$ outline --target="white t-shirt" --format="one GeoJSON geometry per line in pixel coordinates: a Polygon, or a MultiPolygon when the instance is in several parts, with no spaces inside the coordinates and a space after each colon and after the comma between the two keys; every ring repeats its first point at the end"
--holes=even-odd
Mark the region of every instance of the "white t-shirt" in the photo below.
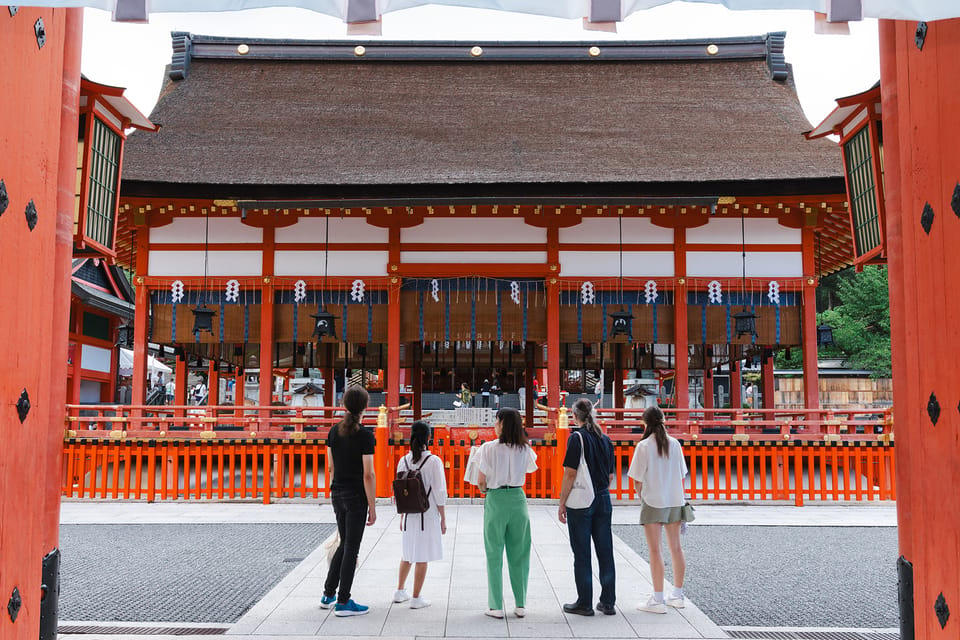
{"type": "Polygon", "coordinates": [[[430,508],[427,512],[437,512],[436,507],[446,505],[447,491],[443,463],[439,457],[425,450],[421,454],[421,459],[416,463],[412,461],[412,453],[408,452],[398,463],[397,472],[404,471],[408,469],[413,470],[420,468],[421,477],[425,489],[429,495],[430,508]],[[429,456],[425,461],[424,456],[429,456]]]}
{"type": "Polygon", "coordinates": [[[629,477],[642,484],[641,493],[641,500],[651,507],[662,508],[681,506],[685,503],[684,486],[684,478],[688,472],[679,441],[668,435],[668,455],[662,456],[658,455],[656,439],[652,436],[637,443],[628,473],[629,477]]]}
{"type": "Polygon", "coordinates": [[[497,440],[483,443],[479,452],[479,471],[486,476],[486,484],[488,488],[511,487],[523,486],[525,482],[525,475],[537,469],[536,454],[530,446],[519,447],[507,445],[497,440]]]}

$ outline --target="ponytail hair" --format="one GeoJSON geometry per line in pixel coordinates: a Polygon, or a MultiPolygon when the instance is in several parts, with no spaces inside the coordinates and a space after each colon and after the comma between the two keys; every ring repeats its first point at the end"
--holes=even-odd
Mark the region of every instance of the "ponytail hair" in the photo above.
{"type": "Polygon", "coordinates": [[[656,440],[658,455],[662,457],[669,454],[669,446],[664,421],[664,415],[661,409],[656,406],[648,407],[644,412],[643,417],[646,426],[641,440],[646,439],[652,435],[656,440]]]}
{"type": "Polygon", "coordinates": [[[346,389],[343,396],[343,405],[346,410],[346,415],[338,425],[338,433],[342,436],[349,436],[358,432],[361,425],[361,418],[368,405],[369,397],[368,392],[362,387],[354,386],[346,389]]]}
{"type": "Polygon", "coordinates": [[[573,408],[574,416],[578,424],[581,424],[586,430],[597,434],[601,433],[595,419],[594,406],[588,398],[582,397],[574,403],[573,408]]]}
{"type": "Polygon", "coordinates": [[[416,463],[420,461],[422,453],[426,448],[428,444],[430,436],[430,427],[424,421],[414,421],[411,427],[410,444],[413,463],[416,463]]]}

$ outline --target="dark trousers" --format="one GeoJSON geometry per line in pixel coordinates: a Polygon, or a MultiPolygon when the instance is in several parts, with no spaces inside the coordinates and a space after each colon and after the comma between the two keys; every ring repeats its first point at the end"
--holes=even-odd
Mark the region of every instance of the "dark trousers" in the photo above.
{"type": "Polygon", "coordinates": [[[338,603],[347,603],[351,597],[351,589],[356,569],[358,554],[365,528],[368,508],[365,493],[351,490],[333,490],[331,495],[340,539],[340,543],[331,561],[324,587],[324,595],[329,596],[337,595],[338,603]]]}
{"type": "Polygon", "coordinates": [[[589,507],[581,509],[567,509],[567,519],[569,538],[574,557],[574,574],[578,597],[577,605],[592,607],[592,566],[590,542],[592,538],[598,560],[601,589],[600,602],[611,606],[615,604],[615,571],[611,523],[612,517],[612,507],[609,490],[598,491],[593,502],[589,507]]]}
{"type": "Polygon", "coordinates": [[[481,399],[482,397],[482,408],[488,408],[489,406],[489,394],[482,394],[481,399]]]}

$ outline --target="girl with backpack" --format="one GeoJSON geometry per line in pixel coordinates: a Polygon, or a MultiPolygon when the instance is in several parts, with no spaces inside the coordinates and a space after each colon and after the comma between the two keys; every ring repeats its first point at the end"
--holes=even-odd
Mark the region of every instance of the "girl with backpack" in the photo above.
{"type": "Polygon", "coordinates": [[[411,425],[410,450],[398,463],[397,473],[415,471],[419,472],[429,505],[426,511],[419,514],[408,514],[401,518],[402,537],[401,560],[399,568],[398,586],[393,599],[395,603],[409,602],[410,609],[418,609],[430,606],[430,601],[421,597],[421,592],[425,579],[428,562],[439,560],[443,557],[441,536],[446,533],[445,506],[447,495],[444,467],[439,457],[430,453],[427,449],[430,436],[430,428],[424,421],[416,421],[411,425]],[[411,566],[414,566],[413,598],[404,588],[411,566]]]}
{"type": "Polygon", "coordinates": [[[488,608],[486,615],[497,618],[504,618],[502,573],[503,557],[506,550],[509,575],[515,602],[515,616],[524,618],[531,548],[531,531],[524,486],[527,474],[537,470],[536,454],[529,445],[519,412],[511,408],[501,408],[496,415],[495,429],[498,439],[483,444],[479,451],[479,465],[478,484],[480,491],[485,493],[484,508],[484,543],[487,562],[488,592],[488,608]]]}
{"type": "Polygon", "coordinates": [[[340,542],[330,563],[320,607],[324,609],[334,608],[334,615],[340,617],[363,615],[369,612],[369,607],[352,601],[350,593],[357,565],[357,560],[365,526],[372,526],[376,520],[376,480],[373,460],[375,437],[372,431],[361,424],[362,416],[368,405],[368,392],[361,387],[350,387],[343,394],[343,405],[347,415],[329,431],[327,442],[328,463],[332,468],[331,499],[336,518],[340,542]]]}

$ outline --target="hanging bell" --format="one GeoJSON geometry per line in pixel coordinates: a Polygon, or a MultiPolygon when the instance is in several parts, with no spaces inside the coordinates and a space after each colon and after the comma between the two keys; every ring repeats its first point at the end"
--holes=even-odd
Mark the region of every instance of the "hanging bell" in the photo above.
{"type": "Polygon", "coordinates": [[[752,337],[757,335],[756,326],[756,317],[754,313],[745,308],[740,312],[734,314],[736,338],[739,338],[744,335],[748,335],[752,337]]]}
{"type": "Polygon", "coordinates": [[[611,337],[626,336],[628,340],[632,340],[632,321],[633,317],[632,313],[626,311],[622,310],[608,314],[612,321],[611,329],[611,337]]]}
{"type": "Polygon", "coordinates": [[[212,325],[213,318],[216,314],[215,310],[204,304],[190,310],[194,315],[194,320],[193,333],[196,334],[203,332],[212,333],[213,326],[212,325]]]}
{"type": "Polygon", "coordinates": [[[316,314],[310,314],[315,320],[315,325],[313,334],[319,341],[326,337],[336,338],[335,325],[335,316],[327,311],[321,306],[316,314]]]}

